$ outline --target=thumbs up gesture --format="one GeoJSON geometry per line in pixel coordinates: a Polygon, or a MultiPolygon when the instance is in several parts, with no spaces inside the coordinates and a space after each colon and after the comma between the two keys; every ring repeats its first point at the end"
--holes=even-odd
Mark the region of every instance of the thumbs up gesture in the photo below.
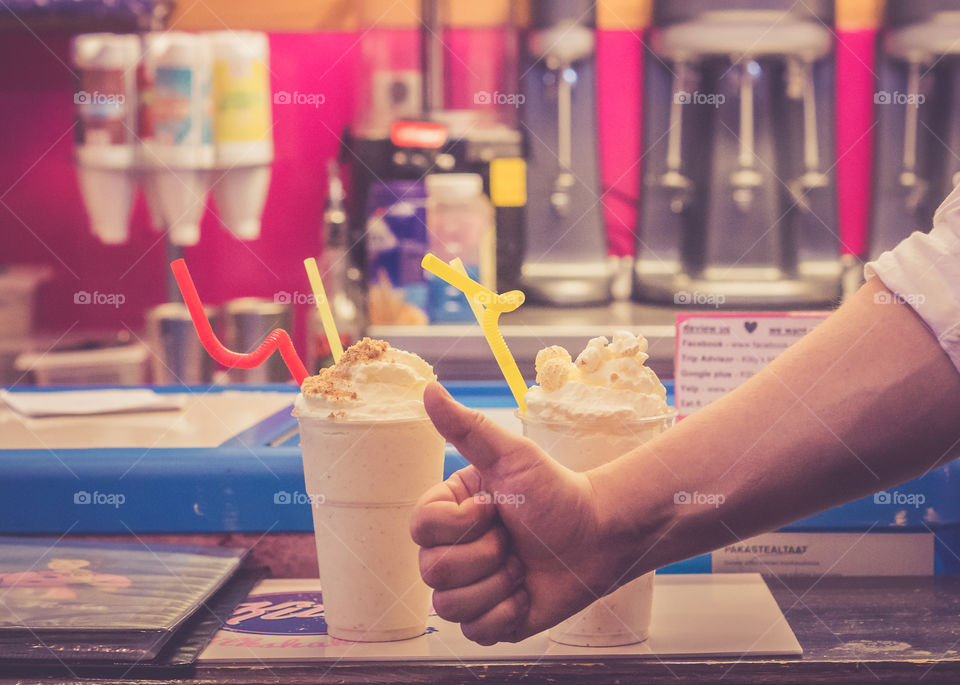
{"type": "Polygon", "coordinates": [[[519,641],[558,623],[612,589],[620,577],[611,563],[613,541],[604,539],[600,502],[587,473],[577,473],[559,465],[530,440],[513,434],[457,402],[436,382],[427,387],[424,397],[426,409],[438,430],[471,464],[424,494],[418,504],[411,525],[412,538],[420,547],[420,567],[423,580],[434,589],[433,606],[441,618],[460,623],[465,637],[488,646],[500,641],[519,641]]]}

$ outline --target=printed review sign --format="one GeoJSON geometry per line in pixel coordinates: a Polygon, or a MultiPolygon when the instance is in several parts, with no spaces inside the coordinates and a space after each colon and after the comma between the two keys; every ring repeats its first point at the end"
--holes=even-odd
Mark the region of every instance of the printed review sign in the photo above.
{"type": "Polygon", "coordinates": [[[674,376],[675,382],[675,404],[680,416],[686,416],[729,392],[751,377],[791,345],[811,330],[827,316],[828,312],[696,312],[676,315],[676,342],[674,376]]]}

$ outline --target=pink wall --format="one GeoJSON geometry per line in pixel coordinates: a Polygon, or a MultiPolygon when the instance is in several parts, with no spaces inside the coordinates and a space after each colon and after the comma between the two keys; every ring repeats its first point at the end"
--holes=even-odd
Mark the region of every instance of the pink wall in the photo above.
{"type": "MultiPolygon", "coordinates": [[[[134,212],[131,242],[122,246],[103,246],[89,232],[72,162],[73,146],[72,77],[68,56],[69,36],[6,34],[0,44],[0,58],[7,68],[0,72],[0,116],[5,140],[0,157],[0,263],[42,262],[55,266],[55,280],[41,291],[39,326],[59,333],[77,322],[76,329],[141,328],[144,309],[163,300],[168,272],[162,240],[150,230],[141,197],[134,212]],[[119,308],[73,304],[74,291],[123,292],[127,301],[119,308]]],[[[216,304],[232,297],[251,295],[271,297],[277,291],[305,290],[301,259],[316,252],[325,182],[324,161],[337,153],[338,136],[353,114],[353,79],[359,52],[354,34],[280,34],[271,36],[273,89],[323,94],[326,102],[318,108],[302,105],[274,105],[276,158],[271,188],[263,220],[263,239],[241,244],[220,227],[213,211],[205,216],[201,243],[185,253],[204,301],[216,304]]],[[[632,253],[640,167],[641,37],[632,31],[602,31],[598,38],[599,101],[602,181],[605,190],[604,205],[612,254],[632,253]]],[[[847,101],[839,104],[838,164],[841,192],[841,217],[848,251],[859,251],[863,244],[869,183],[871,103],[872,32],[844,35],[837,59],[841,72],[837,90],[847,101]]]]}
{"type": "MultiPolygon", "coordinates": [[[[144,309],[164,300],[168,272],[163,243],[150,229],[143,199],[139,197],[132,221],[132,240],[123,246],[105,246],[89,233],[72,160],[73,147],[72,75],[69,68],[67,35],[43,36],[43,44],[30,35],[6,35],[0,43],[0,60],[9,67],[0,72],[0,115],[5,141],[0,159],[0,263],[44,262],[56,268],[55,280],[41,291],[39,326],[60,333],[76,321],[78,330],[127,326],[139,330],[144,309]],[[73,293],[78,290],[123,293],[127,300],[121,308],[73,304],[73,293]]],[[[302,259],[318,250],[326,160],[337,153],[338,136],[351,116],[353,61],[349,58],[356,39],[352,34],[291,34],[271,36],[273,89],[325,94],[325,102],[318,109],[305,105],[274,105],[275,160],[271,188],[263,218],[263,238],[254,242],[240,243],[221,227],[212,210],[204,216],[201,243],[184,251],[203,300],[215,304],[236,296],[271,296],[278,291],[305,290],[302,259]]]]}

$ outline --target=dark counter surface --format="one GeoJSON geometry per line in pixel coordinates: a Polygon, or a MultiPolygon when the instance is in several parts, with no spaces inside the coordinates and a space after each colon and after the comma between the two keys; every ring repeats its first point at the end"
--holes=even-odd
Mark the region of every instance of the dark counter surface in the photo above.
{"type": "MultiPolygon", "coordinates": [[[[466,683],[475,682],[612,683],[674,683],[680,681],[736,683],[959,683],[960,678],[960,576],[924,578],[767,578],[767,583],[805,651],[803,657],[795,659],[768,658],[691,660],[624,659],[568,662],[512,663],[343,663],[332,665],[321,663],[258,664],[203,666],[174,680],[164,680],[160,673],[151,678],[80,679],[76,682],[276,683],[466,683]]],[[[66,674],[47,671],[12,673],[0,671],[0,682],[63,682],[66,674]]]]}

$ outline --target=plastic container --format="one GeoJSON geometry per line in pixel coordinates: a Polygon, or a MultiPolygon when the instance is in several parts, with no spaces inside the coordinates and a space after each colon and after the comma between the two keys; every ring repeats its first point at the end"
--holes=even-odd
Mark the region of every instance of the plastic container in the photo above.
{"type": "Polygon", "coordinates": [[[260,237],[261,218],[269,187],[273,157],[271,94],[269,72],[269,42],[265,33],[251,31],[223,31],[207,34],[213,50],[214,139],[216,150],[216,170],[212,190],[221,221],[238,239],[251,240],[260,237]]]}
{"type": "Polygon", "coordinates": [[[417,499],[442,478],[445,442],[428,419],[369,421],[334,420],[309,416],[299,416],[305,487],[312,509],[327,631],[331,637],[359,641],[389,641],[416,637],[425,633],[431,592],[420,577],[417,546],[409,535],[410,522],[417,499]]]}
{"type": "Polygon", "coordinates": [[[143,67],[141,71],[143,96],[140,111],[140,162],[144,187],[150,205],[166,226],[173,244],[183,246],[197,244],[200,236],[200,221],[204,212],[209,174],[215,163],[212,111],[212,46],[205,36],[180,32],[147,33],[144,42],[143,67]]]}
{"type": "Polygon", "coordinates": [[[49,278],[52,273],[52,268],[45,266],[16,265],[7,267],[0,266],[0,339],[27,337],[32,332],[35,306],[36,291],[40,284],[49,278]]]}
{"type": "Polygon", "coordinates": [[[77,70],[77,85],[74,95],[76,118],[76,158],[80,188],[93,233],[105,244],[125,243],[129,235],[129,221],[136,188],[137,173],[135,169],[137,120],[136,113],[137,93],[136,68],[140,55],[140,41],[136,36],[96,33],[76,36],[71,44],[72,60],[77,70]]]}
{"type": "MultiPolygon", "coordinates": [[[[668,414],[627,422],[614,419],[572,423],[540,421],[528,413],[521,416],[524,435],[532,440],[558,462],[574,471],[585,471],[602,465],[617,458],[658,435],[674,424],[677,412],[672,409],[668,414]]],[[[551,629],[549,633],[550,639],[561,644],[589,647],[606,647],[636,643],[647,639],[651,622],[654,572],[649,572],[620,587],[551,629]]]]}
{"type": "MultiPolygon", "coordinates": [[[[429,174],[425,180],[427,195],[427,232],[430,251],[446,263],[457,257],[462,260],[469,276],[492,290],[496,290],[495,210],[483,191],[483,181],[481,175],[465,173],[429,174]]],[[[474,316],[465,297],[458,289],[431,275],[427,277],[429,288],[428,311],[431,322],[473,322],[474,316]]]]}
{"type": "Polygon", "coordinates": [[[107,346],[92,349],[56,350],[23,353],[17,357],[14,366],[20,374],[31,373],[35,385],[42,386],[73,385],[139,385],[144,382],[145,364],[149,351],[143,344],[136,342],[130,344],[107,346]]]}
{"type": "Polygon", "coordinates": [[[429,321],[427,312],[428,300],[427,283],[421,262],[428,249],[425,208],[426,192],[422,182],[413,180],[393,180],[373,182],[368,192],[366,205],[365,236],[367,256],[368,302],[368,320],[371,325],[426,325],[429,321]]]}
{"type": "MultiPolygon", "coordinates": [[[[255,350],[272,330],[279,328],[289,331],[293,330],[293,313],[291,304],[250,297],[234,299],[224,304],[221,309],[225,332],[224,343],[228,348],[238,352],[246,353],[255,350]]],[[[291,375],[280,354],[273,354],[266,362],[253,369],[229,369],[225,375],[232,383],[280,383],[289,381],[291,375]]]]}
{"type": "MultiPolygon", "coordinates": [[[[213,382],[214,362],[204,349],[197,334],[187,307],[181,303],[165,303],[149,309],[146,314],[147,339],[152,355],[151,360],[152,380],[154,384],[190,385],[213,382]]],[[[213,320],[215,312],[211,309],[207,309],[207,319],[213,320]]]]}

